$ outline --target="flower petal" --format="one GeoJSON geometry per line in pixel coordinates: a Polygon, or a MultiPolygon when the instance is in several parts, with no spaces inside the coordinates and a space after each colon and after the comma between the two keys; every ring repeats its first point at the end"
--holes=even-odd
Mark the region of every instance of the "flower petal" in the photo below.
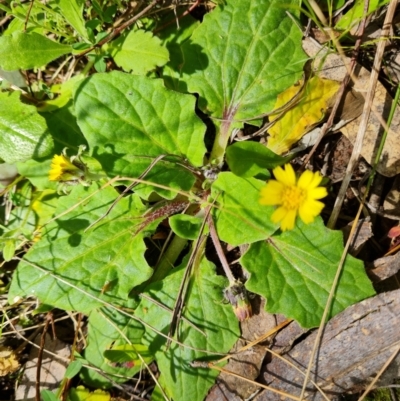
{"type": "Polygon", "coordinates": [[[282,203],[282,192],[284,188],[283,184],[279,182],[274,180],[270,180],[260,191],[260,201],[259,199],[260,204],[267,205],[278,205],[282,203]]]}
{"type": "Polygon", "coordinates": [[[305,170],[301,175],[298,181],[298,182],[297,186],[302,189],[308,189],[313,179],[314,175],[314,173],[308,170],[305,170]]]}
{"type": "Polygon", "coordinates": [[[285,170],[280,167],[275,168],[273,171],[274,175],[277,180],[278,181],[287,186],[292,186],[296,185],[296,176],[293,167],[289,164],[284,165],[285,169],[285,170]]]}
{"type": "Polygon", "coordinates": [[[284,207],[280,207],[275,210],[271,217],[271,221],[274,223],[279,223],[285,217],[288,212],[288,210],[284,207]]]}
{"type": "Polygon", "coordinates": [[[296,210],[288,210],[288,211],[284,218],[282,219],[281,224],[281,229],[282,231],[291,230],[294,228],[296,216],[296,210]]]}
{"type": "Polygon", "coordinates": [[[311,223],[314,219],[314,218],[320,214],[324,206],[325,205],[321,202],[313,200],[308,200],[301,205],[299,209],[299,215],[302,221],[307,224],[311,223]]]}
{"type": "Polygon", "coordinates": [[[327,189],[324,187],[318,187],[308,191],[308,198],[311,199],[321,199],[327,196],[328,194],[327,189]]]}

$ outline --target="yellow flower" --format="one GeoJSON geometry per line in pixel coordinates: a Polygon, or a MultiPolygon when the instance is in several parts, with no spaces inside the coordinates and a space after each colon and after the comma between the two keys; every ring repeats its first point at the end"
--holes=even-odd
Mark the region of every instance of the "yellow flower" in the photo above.
{"type": "Polygon", "coordinates": [[[49,174],[49,181],[77,181],[78,177],[82,176],[82,172],[80,168],[71,163],[69,159],[63,155],[55,155],[52,160],[50,169],[49,174]]]}
{"type": "Polygon", "coordinates": [[[320,214],[325,204],[317,200],[327,196],[327,191],[325,187],[319,187],[323,177],[318,172],[314,173],[308,170],[302,173],[298,180],[291,164],[286,164],[284,168],[278,167],[273,170],[276,180],[269,180],[265,187],[264,186],[261,190],[259,203],[265,205],[279,205],[271,217],[272,222],[276,223],[280,222],[282,231],[290,230],[294,228],[296,218],[298,214],[304,223],[308,224],[312,222],[316,216],[320,214]]]}

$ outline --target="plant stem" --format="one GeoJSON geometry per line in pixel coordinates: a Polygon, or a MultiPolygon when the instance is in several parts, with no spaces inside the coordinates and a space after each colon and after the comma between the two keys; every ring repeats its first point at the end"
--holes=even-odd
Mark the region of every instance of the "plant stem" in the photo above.
{"type": "Polygon", "coordinates": [[[175,235],[172,240],[161,259],[152,277],[151,278],[151,282],[159,281],[163,279],[169,272],[173,268],[176,261],[179,256],[187,244],[188,240],[180,238],[179,236],[175,235]]]}

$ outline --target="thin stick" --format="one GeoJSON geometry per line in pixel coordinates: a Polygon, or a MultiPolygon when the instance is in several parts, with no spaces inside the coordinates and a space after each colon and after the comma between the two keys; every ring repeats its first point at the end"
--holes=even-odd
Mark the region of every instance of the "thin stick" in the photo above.
{"type": "Polygon", "coordinates": [[[218,256],[224,271],[230,283],[230,284],[234,284],[236,281],[235,277],[233,275],[223,250],[217,233],[215,227],[213,219],[211,215],[212,214],[208,214],[207,218],[210,234],[212,240],[218,256]]]}
{"type": "Polygon", "coordinates": [[[35,396],[36,401],[40,401],[41,397],[40,396],[40,385],[41,381],[40,380],[42,367],[43,351],[44,350],[46,337],[49,325],[51,321],[51,312],[49,312],[46,316],[46,322],[41,336],[40,345],[37,358],[37,363],[36,378],[35,387],[36,391],[35,396]]]}
{"type": "Polygon", "coordinates": [[[203,233],[207,219],[213,205],[209,205],[206,210],[206,214],[201,226],[198,238],[194,244],[193,249],[188,262],[178,293],[176,301],[174,306],[174,310],[172,318],[168,335],[169,339],[167,343],[167,347],[169,347],[172,338],[174,334],[179,321],[183,313],[184,303],[186,299],[186,295],[189,285],[189,281],[191,274],[193,264],[197,255],[198,250],[204,242],[206,238],[203,233]]]}

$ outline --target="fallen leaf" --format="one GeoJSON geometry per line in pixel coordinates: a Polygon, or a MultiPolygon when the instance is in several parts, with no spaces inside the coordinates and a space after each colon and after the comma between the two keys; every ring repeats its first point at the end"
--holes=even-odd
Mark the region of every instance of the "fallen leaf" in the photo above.
{"type": "Polygon", "coordinates": [[[5,376],[9,374],[14,372],[19,369],[20,365],[13,350],[11,348],[2,346],[0,348],[0,376],[5,376]]]}
{"type": "MultiPolygon", "coordinates": [[[[376,150],[378,147],[384,131],[380,121],[386,121],[392,104],[392,99],[382,84],[378,81],[367,126],[364,140],[362,146],[361,154],[368,163],[372,165],[376,155],[376,150]]],[[[333,53],[329,53],[327,49],[313,42],[308,38],[303,41],[303,48],[310,57],[314,57],[313,70],[320,78],[325,78],[334,80],[339,82],[343,81],[347,71],[345,65],[350,65],[350,59],[346,57],[342,59],[341,57],[333,53]]],[[[394,116],[392,122],[383,150],[381,158],[377,166],[377,171],[388,178],[400,173],[400,144],[397,133],[400,132],[400,107],[396,106],[394,116]]],[[[355,70],[356,81],[353,85],[353,91],[357,92],[362,95],[366,93],[369,84],[370,72],[358,64],[355,70]]],[[[358,128],[360,124],[361,116],[342,127],[340,131],[354,144],[358,132],[358,128]]]]}
{"type": "MultiPolygon", "coordinates": [[[[273,125],[269,131],[270,136],[267,147],[277,154],[280,155],[286,152],[310,130],[323,119],[332,99],[339,87],[339,83],[335,81],[320,78],[316,76],[310,79],[305,85],[304,92],[299,102],[285,113],[282,118],[273,125]]],[[[278,96],[275,106],[276,109],[281,107],[288,103],[297,93],[299,85],[298,84],[289,88],[278,96]]],[[[270,122],[278,118],[278,115],[270,115],[270,122]]]]}

